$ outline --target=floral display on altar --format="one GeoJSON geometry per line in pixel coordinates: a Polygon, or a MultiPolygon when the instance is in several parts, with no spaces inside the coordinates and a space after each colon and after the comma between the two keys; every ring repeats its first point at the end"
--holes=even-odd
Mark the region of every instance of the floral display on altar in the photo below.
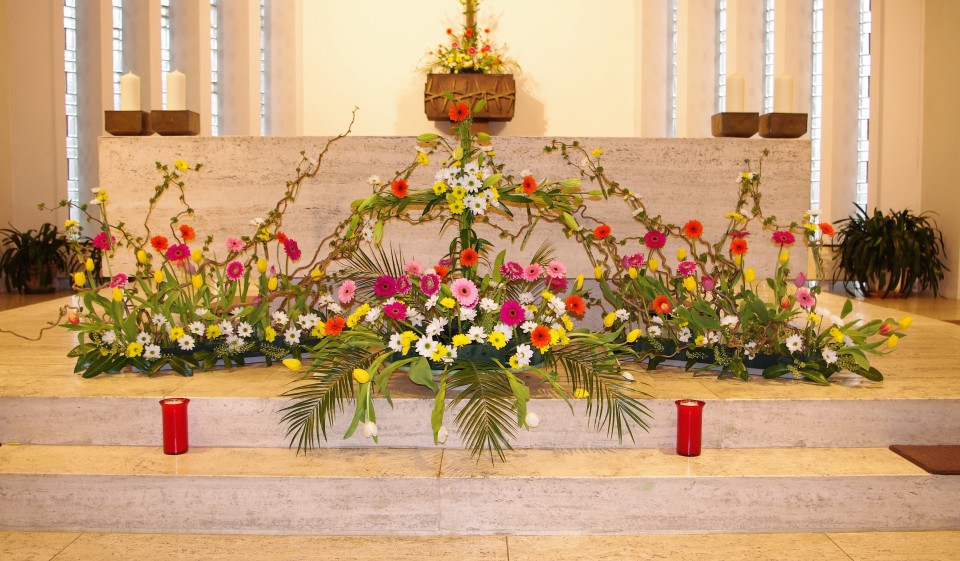
{"type": "MultiPolygon", "coordinates": [[[[433,134],[420,135],[414,160],[391,178],[370,177],[370,196],[351,202],[352,213],[313,248],[303,248],[284,231],[284,213],[296,200],[302,184],[318,173],[327,149],[314,161],[304,155],[295,175],[268,215],[253,218],[249,231],[219,241],[194,230],[188,178],[202,169],[182,161],[156,167],[159,177],[142,233],[109,221],[109,193],[103,188],[83,209],[96,233],[92,243],[105,254],[106,281],[92,277],[93,263],[73,275],[81,304],[63,326],[78,333],[76,371],[87,377],[131,368],[148,374],[169,368],[185,376],[221,365],[238,367],[252,360],[279,361],[303,374],[302,383],[285,394],[291,400],[283,419],[292,443],[302,450],[315,447],[349,401],[353,415],[345,434],[378,437],[374,396],[390,399],[390,378],[403,375],[432,391],[435,405],[428,426],[436,443],[445,442],[452,424],[470,450],[502,457],[518,430],[536,428],[541,418],[529,407],[530,387],[517,373],[529,370],[566,401],[582,400],[595,427],[619,438],[646,427],[647,408],[626,363],[645,359],[651,369],[666,359],[747,379],[750,367],[771,378],[787,375],[823,384],[843,369],[877,381],[883,378],[868,359],[895,347],[910,318],[865,321],[851,313],[851,303],[836,312],[817,305],[820,289],[789,270],[789,252],[833,233],[811,213],[786,225],[763,213],[760,203],[762,160],[738,177],[739,195],[722,232],[707,232],[697,216],[673,225],[648,210],[638,196],[606,175],[603,149],[553,141],[544,149],[570,163],[574,178],[555,181],[503,169],[488,134],[470,135],[472,114],[483,107],[451,101],[450,119],[457,123],[453,140],[433,134]],[[524,246],[534,228],[553,227],[582,246],[594,267],[587,280],[544,245],[528,260],[517,260],[488,237],[524,246]],[[405,223],[450,233],[434,255],[405,255],[402,247],[383,247],[383,235],[392,223],[405,223]],[[602,198],[629,206],[637,228],[621,233],[589,216],[589,202],[602,198]],[[159,199],[175,195],[183,206],[162,232],[150,231],[149,221],[159,199]],[[772,277],[757,279],[750,246],[770,243],[779,249],[772,277]],[[135,270],[110,271],[110,257],[119,250],[136,255],[135,270]],[[428,185],[413,176],[424,167],[434,172],[428,185]],[[679,250],[667,255],[668,240],[679,250]],[[603,320],[591,324],[591,312],[603,320]]],[[[70,223],[68,236],[79,237],[79,224],[70,223]]]]}
{"type": "Polygon", "coordinates": [[[479,0],[459,0],[463,7],[465,23],[459,33],[451,27],[446,29],[446,41],[437,45],[436,49],[428,52],[420,69],[425,73],[475,74],[503,74],[513,72],[519,69],[516,61],[506,55],[504,48],[492,43],[490,27],[479,27],[476,22],[476,13],[479,0]]]}

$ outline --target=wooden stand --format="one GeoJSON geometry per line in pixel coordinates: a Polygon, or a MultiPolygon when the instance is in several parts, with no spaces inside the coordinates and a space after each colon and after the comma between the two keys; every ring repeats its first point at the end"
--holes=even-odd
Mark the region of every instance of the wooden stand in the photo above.
{"type": "Polygon", "coordinates": [[[152,134],[150,114],[144,111],[111,111],[107,110],[105,114],[104,129],[110,134],[116,136],[146,136],[152,134]]]}
{"type": "Polygon", "coordinates": [[[152,113],[152,123],[154,131],[158,134],[165,136],[192,136],[199,135],[200,131],[199,113],[187,110],[164,111],[154,110],[152,113]]]}
{"type": "Polygon", "coordinates": [[[807,132],[808,113],[769,113],[759,116],[759,135],[764,138],[799,138],[807,132]]]}
{"type": "Polygon", "coordinates": [[[712,115],[711,120],[712,135],[715,137],[725,137],[748,138],[757,133],[759,129],[759,114],[747,112],[725,112],[712,115]]]}

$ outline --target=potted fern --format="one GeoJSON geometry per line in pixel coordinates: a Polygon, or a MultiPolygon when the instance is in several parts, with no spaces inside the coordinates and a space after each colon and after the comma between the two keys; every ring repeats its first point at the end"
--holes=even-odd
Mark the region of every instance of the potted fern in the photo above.
{"type": "MultiPolygon", "coordinates": [[[[916,288],[922,291],[931,290],[936,297],[939,291],[939,283],[944,277],[944,271],[948,270],[942,259],[945,252],[942,234],[927,213],[915,214],[908,209],[884,214],[877,208],[871,216],[858,207],[858,213],[839,222],[837,252],[838,262],[834,280],[841,280],[851,284],[865,295],[876,297],[908,297],[916,288]]],[[[851,291],[849,284],[846,290],[851,291]]]]}
{"type": "Polygon", "coordinates": [[[6,290],[10,292],[15,290],[19,293],[48,293],[54,291],[54,281],[56,274],[66,272],[70,259],[68,252],[68,243],[59,233],[57,227],[49,223],[45,223],[40,228],[21,231],[14,227],[0,230],[0,245],[3,249],[0,259],[0,273],[3,277],[6,290]]]}

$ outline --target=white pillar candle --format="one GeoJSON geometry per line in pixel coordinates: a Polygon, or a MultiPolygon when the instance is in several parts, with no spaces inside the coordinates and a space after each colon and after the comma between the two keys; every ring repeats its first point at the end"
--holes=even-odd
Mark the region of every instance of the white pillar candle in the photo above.
{"type": "Polygon", "coordinates": [[[787,75],[780,75],[775,77],[774,98],[773,112],[778,113],[793,113],[793,80],[791,76],[787,75]]]}
{"type": "Polygon", "coordinates": [[[177,70],[175,70],[167,74],[167,99],[166,110],[173,111],[186,110],[185,103],[186,90],[185,75],[177,70]]]}
{"type": "Polygon", "coordinates": [[[120,111],[141,111],[140,98],[140,78],[136,75],[129,72],[120,78],[120,111]]]}
{"type": "Polygon", "coordinates": [[[744,76],[735,73],[726,77],[726,97],[725,112],[744,112],[744,76]]]}

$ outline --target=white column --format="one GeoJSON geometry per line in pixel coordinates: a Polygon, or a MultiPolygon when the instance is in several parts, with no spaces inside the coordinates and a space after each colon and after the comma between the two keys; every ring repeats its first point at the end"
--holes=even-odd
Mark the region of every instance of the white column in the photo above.
{"type": "Polygon", "coordinates": [[[171,0],[171,67],[185,74],[186,78],[186,109],[196,112],[200,115],[201,135],[211,135],[211,82],[210,7],[209,0],[171,0]]]}
{"type": "Polygon", "coordinates": [[[125,2],[123,6],[123,52],[124,74],[129,70],[141,78],[141,110],[148,111],[162,109],[162,83],[160,29],[160,0],[139,0],[135,2],[125,2]]]}
{"type": "Polygon", "coordinates": [[[110,0],[79,0],[77,4],[77,17],[78,145],[78,186],[81,203],[86,202],[91,189],[99,185],[98,138],[106,134],[104,128],[104,111],[115,109],[113,100],[112,49],[112,4],[110,0]]]}
{"type": "MultiPolygon", "coordinates": [[[[774,68],[775,84],[777,76],[788,76],[792,82],[792,91],[788,94],[792,99],[792,109],[788,112],[799,113],[809,113],[810,109],[812,42],[811,43],[812,4],[811,0],[776,0],[774,8],[774,68]]],[[[774,90],[774,103],[776,107],[778,92],[774,90]]],[[[808,134],[802,138],[809,138],[808,134]]]]}
{"type": "Polygon", "coordinates": [[[763,0],[727,0],[727,28],[726,39],[727,51],[727,75],[738,74],[744,77],[744,111],[760,113],[762,106],[763,84],[763,0]]]}
{"type": "Polygon", "coordinates": [[[301,71],[302,65],[302,0],[266,0],[266,32],[265,41],[266,73],[266,119],[267,133],[271,135],[294,136],[302,135],[303,129],[303,83],[301,71]]]}
{"type": "Polygon", "coordinates": [[[221,43],[220,48],[220,135],[260,135],[260,76],[259,71],[260,29],[259,0],[231,0],[220,4],[221,43]]]}
{"type": "Polygon", "coordinates": [[[676,137],[711,137],[711,126],[710,119],[715,110],[716,52],[716,0],[678,0],[678,52],[677,130],[676,137]]]}
{"type": "Polygon", "coordinates": [[[635,19],[637,34],[635,45],[635,93],[634,130],[636,135],[642,137],[665,137],[667,133],[667,115],[671,109],[667,102],[668,88],[668,66],[671,47],[668,41],[669,18],[668,7],[669,3],[664,0],[643,0],[636,5],[635,19]]]}

